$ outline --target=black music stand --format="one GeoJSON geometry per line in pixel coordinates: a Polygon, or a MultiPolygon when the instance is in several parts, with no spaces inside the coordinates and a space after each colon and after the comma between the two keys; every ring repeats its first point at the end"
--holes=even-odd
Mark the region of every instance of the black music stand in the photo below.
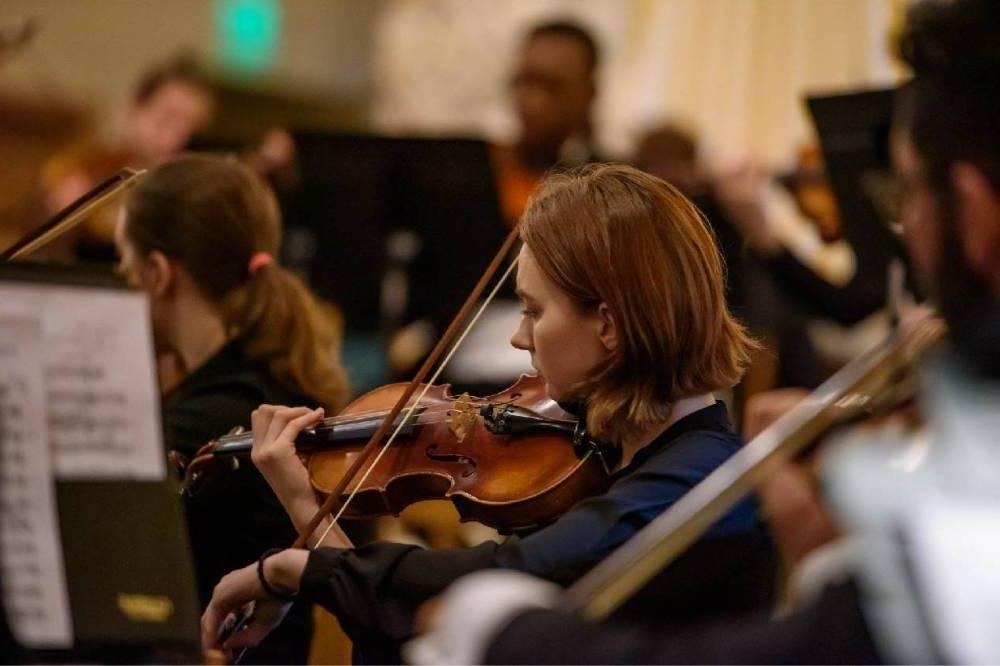
{"type": "MultiPolygon", "coordinates": [[[[193,566],[176,482],[165,473],[156,478],[101,478],[100,474],[64,475],[53,471],[55,504],[72,628],[72,645],[65,648],[23,646],[22,657],[30,661],[201,662],[198,633],[200,610],[195,590],[193,566]]],[[[88,299],[100,294],[126,294],[121,282],[109,274],[90,269],[9,263],[0,265],[0,293],[26,286],[43,291],[59,290],[86,311],[88,299]]],[[[134,326],[142,330],[149,356],[148,377],[142,379],[156,385],[152,370],[152,342],[147,322],[122,320],[113,322],[116,327],[134,326]]],[[[146,318],[146,307],[131,309],[146,318]]],[[[38,310],[49,307],[40,299],[38,310]]],[[[154,428],[160,428],[158,409],[154,428]]],[[[54,418],[46,403],[48,419],[54,418]]],[[[6,584],[16,585],[9,575],[6,584]]],[[[46,402],[55,396],[48,391],[46,402]]]]}
{"type": "Polygon", "coordinates": [[[300,194],[285,215],[290,234],[285,245],[294,245],[294,235],[306,229],[315,247],[312,256],[289,256],[290,263],[305,268],[313,288],[342,307],[349,330],[378,331],[381,327],[380,292],[387,263],[386,243],[391,233],[403,229],[415,232],[421,249],[413,264],[410,279],[409,318],[428,317],[439,325],[448,323],[506,235],[499,208],[495,179],[486,144],[481,140],[406,138],[300,132],[295,134],[301,180],[300,194]]]}
{"type": "Polygon", "coordinates": [[[844,235],[854,250],[858,263],[854,285],[877,298],[885,298],[888,265],[895,258],[905,259],[905,251],[890,225],[898,221],[888,143],[893,110],[894,89],[883,89],[807,98],[807,104],[818,133],[827,171],[840,213],[844,235]]]}

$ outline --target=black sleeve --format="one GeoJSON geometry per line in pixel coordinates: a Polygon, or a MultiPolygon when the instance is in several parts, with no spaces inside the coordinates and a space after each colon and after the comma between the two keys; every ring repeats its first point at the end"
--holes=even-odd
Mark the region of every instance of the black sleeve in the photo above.
{"type": "Polygon", "coordinates": [[[870,272],[866,274],[859,270],[849,283],[839,287],[831,284],[801,262],[789,250],[785,249],[778,254],[761,262],[767,271],[775,278],[775,282],[787,297],[807,312],[832,319],[845,326],[857,323],[884,306],[886,285],[884,275],[870,272]]]}
{"type": "Polygon", "coordinates": [[[692,627],[608,623],[597,625],[588,623],[576,616],[549,610],[531,610],[517,616],[502,629],[487,650],[485,664],[797,664],[879,663],[880,659],[862,615],[856,587],[849,583],[828,589],[816,604],[779,620],[772,620],[764,613],[692,627]]]}
{"type": "Polygon", "coordinates": [[[416,546],[386,542],[376,542],[353,549],[321,548],[314,550],[310,555],[300,583],[300,594],[306,599],[322,606],[335,615],[355,646],[356,659],[368,663],[400,663],[399,644],[411,636],[414,616],[420,604],[443,591],[450,583],[467,573],[496,566],[498,543],[486,542],[474,548],[426,550],[416,546]]]}
{"type": "MultiPolygon", "coordinates": [[[[311,554],[301,583],[302,594],[337,615],[346,631],[356,642],[363,635],[398,641],[410,637],[413,617],[419,605],[465,574],[488,568],[509,568],[523,571],[564,585],[572,582],[671,505],[732,453],[734,445],[729,438],[713,433],[694,431],[675,440],[669,448],[614,483],[607,493],[583,500],[553,523],[523,538],[512,537],[501,544],[488,542],[474,548],[426,550],[407,545],[378,542],[354,550],[320,549],[311,554]]],[[[756,526],[756,502],[748,499],[715,527],[747,532],[756,526]]]]}
{"type": "MultiPolygon", "coordinates": [[[[184,505],[201,602],[204,606],[211,598],[214,587],[225,574],[253,562],[267,549],[288,546],[298,534],[277,498],[257,468],[247,460],[236,469],[219,474],[206,484],[196,496],[184,496],[184,505]]],[[[165,403],[163,411],[165,442],[168,449],[177,450],[190,458],[203,445],[238,425],[250,426],[250,413],[262,402],[278,401],[283,395],[266,392],[264,383],[245,373],[229,383],[213,377],[214,382],[165,403]]],[[[304,603],[296,603],[282,624],[258,647],[247,653],[244,663],[300,663],[307,657],[312,634],[312,607],[304,603]]]]}

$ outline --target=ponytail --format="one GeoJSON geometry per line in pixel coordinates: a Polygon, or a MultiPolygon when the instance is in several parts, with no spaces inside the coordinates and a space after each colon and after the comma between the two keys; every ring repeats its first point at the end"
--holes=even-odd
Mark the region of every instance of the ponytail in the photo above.
{"type": "Polygon", "coordinates": [[[338,410],[344,406],[347,396],[346,374],[338,361],[342,327],[339,314],[336,309],[316,299],[298,277],[279,265],[272,263],[253,272],[246,287],[237,291],[222,304],[223,317],[228,325],[243,338],[245,353],[254,360],[268,364],[271,373],[278,381],[315,399],[327,409],[338,410]]]}
{"type": "Polygon", "coordinates": [[[245,353],[257,362],[266,363],[273,377],[289,389],[311,398],[328,409],[337,410],[343,406],[348,395],[346,375],[339,362],[341,319],[334,308],[317,300],[300,280],[273,260],[281,240],[281,218],[274,196],[260,178],[236,160],[204,155],[187,155],[160,166],[131,192],[126,205],[126,233],[138,250],[146,254],[156,250],[184,266],[204,296],[218,307],[230,337],[241,336],[245,353]]]}

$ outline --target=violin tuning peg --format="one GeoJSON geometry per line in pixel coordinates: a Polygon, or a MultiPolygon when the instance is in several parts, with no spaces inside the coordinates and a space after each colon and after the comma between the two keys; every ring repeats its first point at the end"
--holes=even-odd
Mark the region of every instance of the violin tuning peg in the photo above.
{"type": "Polygon", "coordinates": [[[183,478],[186,469],[189,463],[189,459],[182,454],[176,451],[170,451],[167,456],[169,464],[173,467],[179,478],[183,478]]]}
{"type": "Polygon", "coordinates": [[[234,458],[229,459],[231,460],[231,470],[234,471],[238,470],[240,467],[240,463],[238,459],[234,457],[234,458]]]}

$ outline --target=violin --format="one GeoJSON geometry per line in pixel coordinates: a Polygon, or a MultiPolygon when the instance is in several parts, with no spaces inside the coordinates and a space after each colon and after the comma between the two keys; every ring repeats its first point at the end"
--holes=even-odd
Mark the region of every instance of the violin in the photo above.
{"type": "MultiPolygon", "coordinates": [[[[476,521],[506,532],[524,530],[551,522],[582,498],[602,492],[607,487],[618,450],[589,438],[583,423],[546,395],[541,377],[523,375],[514,385],[486,398],[450,395],[450,385],[428,386],[418,406],[394,419],[397,438],[369,467],[367,472],[344,488],[345,498],[353,496],[342,517],[358,519],[399,513],[408,505],[421,500],[448,499],[454,504],[463,521],[476,521]]],[[[308,470],[313,489],[328,497],[408,385],[399,383],[376,388],[356,399],[338,415],[302,432],[295,445],[308,470]]],[[[184,469],[183,492],[195,495],[217,472],[232,468],[237,456],[249,454],[252,444],[252,432],[237,431],[206,444],[184,469]]]]}

